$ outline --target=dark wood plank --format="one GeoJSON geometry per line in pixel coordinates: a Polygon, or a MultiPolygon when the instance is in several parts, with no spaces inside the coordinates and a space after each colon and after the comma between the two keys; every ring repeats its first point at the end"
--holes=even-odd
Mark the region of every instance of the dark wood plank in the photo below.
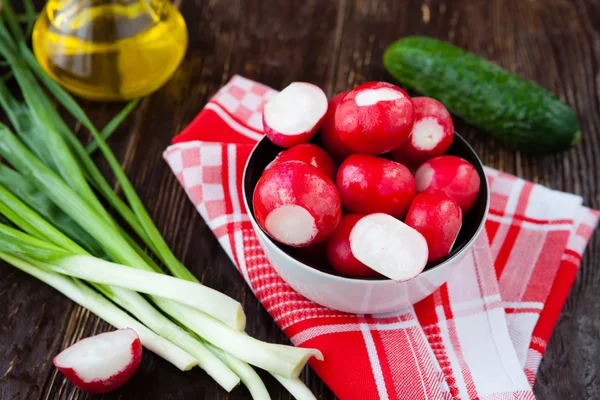
{"type": "MultiPolygon", "coordinates": [[[[540,158],[527,157],[504,148],[475,129],[457,120],[457,129],[471,140],[486,164],[560,190],[578,193],[590,207],[600,208],[599,184],[600,128],[598,75],[600,62],[600,4],[594,0],[561,0],[419,1],[373,0],[299,1],[222,0],[210,1],[182,0],[177,2],[188,22],[191,46],[181,68],[166,86],[143,102],[110,142],[158,226],[178,256],[209,285],[241,300],[249,317],[248,332],[259,339],[283,343],[287,341],[235,271],[208,228],[194,210],[160,156],[172,137],[189,123],[210,96],[236,72],[279,89],[294,80],[307,80],[325,88],[330,95],[367,80],[392,80],[383,67],[380,59],[386,46],[400,36],[415,34],[427,35],[449,41],[488,58],[551,89],[577,110],[585,136],[581,145],[566,153],[540,158]]],[[[86,399],[92,397],[75,389],[51,366],[51,357],[62,348],[86,336],[109,329],[107,325],[46,286],[6,266],[0,264],[0,399],[86,399]]],[[[539,399],[594,399],[599,397],[600,367],[600,343],[598,339],[600,275],[600,241],[596,238],[588,249],[578,277],[542,363],[535,389],[539,399]]],[[[199,370],[183,374],[148,352],[133,381],[112,394],[96,398],[125,399],[249,398],[243,387],[227,394],[199,370]]],[[[84,103],[93,120],[101,127],[120,108],[117,104],[84,103]]],[[[305,371],[305,380],[321,400],[335,398],[312,371],[305,371]]],[[[269,376],[262,374],[274,399],[289,399],[289,395],[269,376]]]]}

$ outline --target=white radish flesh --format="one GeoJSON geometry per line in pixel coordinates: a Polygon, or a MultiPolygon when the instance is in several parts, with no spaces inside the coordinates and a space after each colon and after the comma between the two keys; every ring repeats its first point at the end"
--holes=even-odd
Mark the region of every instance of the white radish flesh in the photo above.
{"type": "Polygon", "coordinates": [[[453,142],[454,132],[452,117],[443,105],[438,101],[434,99],[426,97],[416,97],[412,99],[415,110],[415,122],[411,133],[408,139],[399,148],[392,151],[392,155],[395,160],[406,165],[415,167],[427,160],[444,154],[453,142]]]}
{"type": "Polygon", "coordinates": [[[257,223],[274,239],[279,242],[294,247],[306,247],[325,241],[335,229],[341,217],[341,207],[339,195],[333,182],[321,171],[309,164],[299,161],[288,161],[273,166],[266,170],[257,183],[253,196],[253,208],[257,223]]]}
{"type": "Polygon", "coordinates": [[[135,372],[140,364],[142,353],[142,346],[136,332],[131,329],[124,329],[98,335],[81,340],[56,356],[53,361],[54,365],[70,380],[81,389],[90,393],[106,393],[119,387],[128,381],[135,372]]]}
{"type": "Polygon", "coordinates": [[[274,239],[280,242],[285,243],[291,246],[298,246],[313,241],[318,232],[314,218],[309,211],[299,205],[289,204],[275,209],[269,213],[265,221],[266,229],[274,239]]]}
{"type": "Polygon", "coordinates": [[[415,123],[410,140],[412,144],[416,149],[423,150],[432,150],[437,146],[444,136],[444,128],[436,118],[425,118],[415,123]]]}
{"type": "Polygon", "coordinates": [[[265,105],[263,112],[263,122],[265,134],[275,144],[282,147],[288,148],[298,144],[308,142],[315,133],[327,112],[328,100],[323,90],[313,84],[302,82],[293,82],[274,97],[265,105]]]}
{"type": "Polygon", "coordinates": [[[398,281],[403,281],[411,279],[421,273],[427,263],[428,255],[428,249],[426,240],[420,233],[392,216],[381,213],[376,213],[364,217],[357,222],[350,234],[350,245],[353,255],[360,261],[372,269],[389,278],[398,281]]]}

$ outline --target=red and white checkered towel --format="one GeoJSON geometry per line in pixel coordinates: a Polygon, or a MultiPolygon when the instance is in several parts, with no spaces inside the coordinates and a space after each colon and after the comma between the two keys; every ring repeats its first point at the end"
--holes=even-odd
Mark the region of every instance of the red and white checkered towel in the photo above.
{"type": "Polygon", "coordinates": [[[244,165],[254,145],[262,136],[261,109],[276,92],[270,88],[236,75],[210,101],[197,117],[163,154],[189,197],[263,305],[296,346],[319,348],[326,361],[311,360],[312,367],[340,399],[535,399],[531,390],[542,355],[577,272],[583,252],[596,226],[600,213],[582,206],[580,197],[555,191],[492,169],[486,171],[491,189],[491,208],[485,231],[476,242],[470,254],[448,283],[412,308],[382,315],[350,315],[325,308],[304,298],[289,287],[270,266],[251,227],[242,198],[241,184],[244,165]]]}

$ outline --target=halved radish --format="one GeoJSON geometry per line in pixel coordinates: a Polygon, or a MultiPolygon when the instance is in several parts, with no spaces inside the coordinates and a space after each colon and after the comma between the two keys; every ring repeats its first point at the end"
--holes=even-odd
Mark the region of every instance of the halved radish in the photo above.
{"type": "Polygon", "coordinates": [[[270,100],[264,107],[263,114],[263,125],[266,136],[275,144],[281,147],[288,148],[298,144],[308,142],[316,132],[327,111],[328,104],[327,97],[321,89],[313,84],[302,82],[293,82],[270,100]]]}
{"type": "Polygon", "coordinates": [[[358,260],[352,253],[350,246],[350,234],[353,228],[360,219],[365,216],[362,214],[349,214],[343,216],[336,229],[326,242],[326,252],[327,258],[332,268],[338,272],[349,275],[356,276],[377,276],[379,274],[358,260]]]}
{"type": "Polygon", "coordinates": [[[409,137],[400,147],[392,152],[392,156],[399,162],[409,165],[417,165],[429,159],[445,154],[452,143],[454,136],[454,128],[451,115],[441,103],[434,99],[426,97],[416,97],[412,99],[415,109],[415,122],[409,137]]]}
{"type": "Polygon", "coordinates": [[[467,161],[459,157],[453,156],[440,156],[427,161],[418,168],[415,174],[415,180],[418,193],[431,190],[442,190],[452,197],[459,205],[465,215],[472,208],[478,196],[481,184],[479,175],[474,167],[467,161]]]}
{"type": "Polygon", "coordinates": [[[53,363],[75,386],[89,393],[96,394],[106,393],[116,389],[126,383],[133,375],[139,366],[142,356],[142,346],[137,334],[133,329],[122,329],[86,338],[69,347],[54,357],[53,363]]]}
{"type": "Polygon", "coordinates": [[[411,205],[404,223],[420,232],[425,238],[427,242],[429,250],[429,262],[433,262],[448,256],[458,236],[462,223],[462,212],[460,207],[449,195],[442,191],[429,191],[418,194],[414,199],[411,205]]]}
{"type": "Polygon", "coordinates": [[[273,166],[265,171],[256,186],[253,197],[253,204],[255,216],[258,223],[272,238],[281,243],[295,247],[306,247],[326,240],[336,227],[341,217],[341,206],[339,196],[334,184],[324,173],[310,165],[299,161],[289,161],[273,166]]]}
{"type": "Polygon", "coordinates": [[[278,154],[274,161],[269,165],[272,166],[289,161],[301,161],[313,166],[325,173],[333,182],[335,180],[336,168],[335,163],[326,151],[316,145],[309,143],[303,143],[295,146],[278,154]]]}
{"type": "Polygon", "coordinates": [[[412,200],[416,194],[415,181],[410,171],[403,164],[369,155],[355,154],[348,157],[339,168],[336,179],[336,183],[343,206],[350,212],[368,214],[379,212],[389,214],[397,218],[404,218],[412,200]]]}
{"type": "Polygon", "coordinates": [[[354,153],[354,151],[345,143],[340,138],[335,128],[335,114],[339,104],[343,98],[348,92],[344,92],[335,96],[329,101],[328,110],[320,128],[321,139],[324,148],[336,162],[341,163],[345,158],[354,153]]]}
{"type": "Polygon", "coordinates": [[[357,153],[375,155],[384,153],[400,147],[410,134],[414,121],[414,106],[408,94],[397,86],[383,82],[368,82],[357,87],[346,94],[341,100],[335,113],[335,129],[341,140],[357,153]]]}
{"type": "Polygon", "coordinates": [[[376,213],[361,218],[355,225],[350,234],[350,245],[352,253],[357,259],[372,269],[389,278],[398,281],[404,281],[414,278],[422,272],[428,260],[428,245],[422,234],[390,215],[381,213],[376,213]]]}

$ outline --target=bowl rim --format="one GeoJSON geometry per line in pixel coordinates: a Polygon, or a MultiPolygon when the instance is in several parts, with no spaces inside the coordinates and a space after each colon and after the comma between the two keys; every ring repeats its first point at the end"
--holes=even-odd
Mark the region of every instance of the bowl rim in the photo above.
{"type": "Polygon", "coordinates": [[[245,182],[249,164],[260,143],[264,140],[269,140],[266,136],[257,141],[250,153],[245,163],[242,178],[242,195],[248,216],[254,228],[257,227],[278,253],[291,262],[312,273],[323,276],[328,279],[336,280],[340,282],[353,283],[361,282],[371,284],[387,284],[390,282],[400,283],[412,281],[422,275],[428,274],[460,259],[469,250],[484,228],[489,213],[490,203],[490,190],[489,183],[485,176],[485,166],[477,153],[466,139],[455,131],[454,133],[467,147],[473,154],[480,168],[484,174],[484,178],[482,184],[486,189],[486,194],[484,212],[481,221],[479,225],[471,237],[466,243],[463,248],[442,262],[432,267],[425,270],[415,277],[405,281],[395,281],[389,278],[385,277],[375,280],[362,277],[358,277],[342,276],[326,272],[311,266],[293,257],[275,244],[270,236],[262,231],[248,203],[249,197],[246,192],[245,182]]]}

